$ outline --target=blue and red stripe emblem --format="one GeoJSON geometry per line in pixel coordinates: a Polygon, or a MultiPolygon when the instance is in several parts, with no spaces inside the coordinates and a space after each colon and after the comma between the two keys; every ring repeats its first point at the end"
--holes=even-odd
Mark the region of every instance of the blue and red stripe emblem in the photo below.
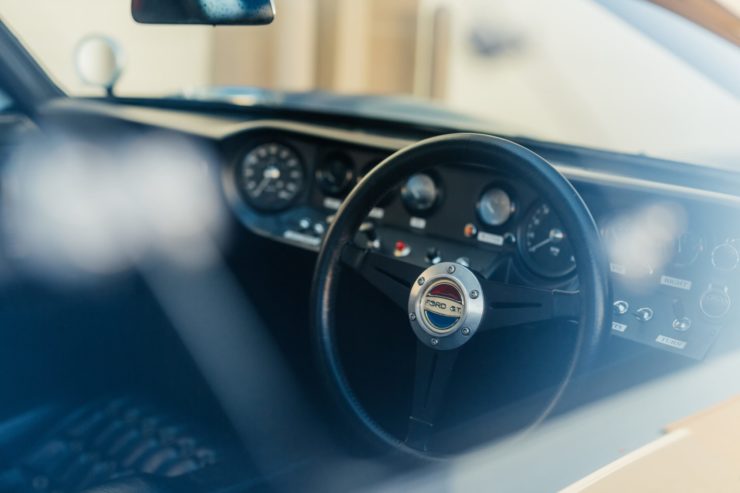
{"type": "Polygon", "coordinates": [[[426,293],[423,300],[423,309],[426,320],[433,329],[443,331],[447,330],[454,326],[461,318],[464,312],[464,302],[459,288],[454,284],[450,282],[442,281],[432,286],[426,293]]]}

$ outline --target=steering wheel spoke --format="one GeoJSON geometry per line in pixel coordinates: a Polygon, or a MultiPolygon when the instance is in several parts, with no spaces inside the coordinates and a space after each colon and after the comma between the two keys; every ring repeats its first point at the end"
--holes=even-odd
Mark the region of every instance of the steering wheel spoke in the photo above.
{"type": "Polygon", "coordinates": [[[486,302],[487,313],[479,330],[488,330],[553,320],[579,320],[581,308],[580,292],[538,288],[485,280],[480,280],[486,302]]]}
{"type": "Polygon", "coordinates": [[[451,376],[459,349],[444,351],[434,350],[421,343],[417,343],[412,406],[409,418],[407,434],[405,441],[407,445],[419,450],[427,450],[428,441],[434,430],[435,423],[451,376]]]}
{"type": "Polygon", "coordinates": [[[369,249],[362,249],[352,244],[347,244],[342,254],[342,261],[344,265],[350,267],[397,305],[406,312],[410,290],[416,279],[423,272],[422,268],[401,260],[398,260],[369,249]]]}

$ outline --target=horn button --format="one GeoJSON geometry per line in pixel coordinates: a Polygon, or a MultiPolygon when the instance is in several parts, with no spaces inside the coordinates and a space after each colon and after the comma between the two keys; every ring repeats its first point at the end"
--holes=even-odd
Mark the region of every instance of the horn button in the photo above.
{"type": "Polygon", "coordinates": [[[408,306],[410,323],[415,334],[423,343],[432,348],[442,350],[449,350],[462,346],[474,335],[481,323],[485,306],[481,286],[475,274],[462,265],[450,262],[444,262],[429,267],[418,277],[411,290],[408,306]]]}

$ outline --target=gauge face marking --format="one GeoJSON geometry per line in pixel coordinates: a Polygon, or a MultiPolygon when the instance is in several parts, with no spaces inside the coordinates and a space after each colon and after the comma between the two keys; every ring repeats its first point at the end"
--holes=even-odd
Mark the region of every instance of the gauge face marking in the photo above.
{"type": "Polygon", "coordinates": [[[515,210],[515,205],[508,193],[500,188],[490,188],[481,195],[477,205],[477,211],[480,218],[483,223],[489,226],[501,226],[507,222],[515,210]]]}
{"type": "Polygon", "coordinates": [[[530,211],[526,216],[522,231],[524,237],[520,243],[521,254],[527,266],[540,275],[546,277],[562,277],[572,272],[575,268],[575,261],[571,244],[559,220],[548,204],[541,203],[530,211]]]}
{"type": "Polygon", "coordinates": [[[258,146],[249,151],[243,159],[239,169],[240,188],[247,202],[255,208],[268,211],[275,211],[283,209],[290,205],[303,190],[305,181],[303,166],[297,153],[290,148],[280,143],[267,143],[258,146]]]}

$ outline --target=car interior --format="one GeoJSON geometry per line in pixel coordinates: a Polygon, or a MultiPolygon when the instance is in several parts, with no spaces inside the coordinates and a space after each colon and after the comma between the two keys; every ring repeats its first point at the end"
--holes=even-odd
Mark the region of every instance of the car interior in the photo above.
{"type": "MultiPolygon", "coordinates": [[[[659,463],[649,444],[695,427],[691,419],[738,395],[739,354],[740,174],[733,168],[545,140],[494,130],[476,121],[399,103],[396,111],[408,118],[318,107],[377,104],[349,96],[309,93],[267,103],[242,102],[247,96],[207,98],[119,96],[112,76],[102,97],[75,97],[64,92],[9,27],[0,22],[0,151],[2,211],[0,334],[0,492],[460,491],[661,491],[648,485],[674,485],[677,491],[735,491],[736,483],[698,461],[707,444],[659,463]]],[[[140,24],[263,25],[281,19],[280,1],[220,2],[133,0],[131,17],[140,24]]],[[[719,428],[728,440],[738,434],[734,413],[719,428]]],[[[92,38],[89,50],[106,49],[104,41],[92,38]]]]}

